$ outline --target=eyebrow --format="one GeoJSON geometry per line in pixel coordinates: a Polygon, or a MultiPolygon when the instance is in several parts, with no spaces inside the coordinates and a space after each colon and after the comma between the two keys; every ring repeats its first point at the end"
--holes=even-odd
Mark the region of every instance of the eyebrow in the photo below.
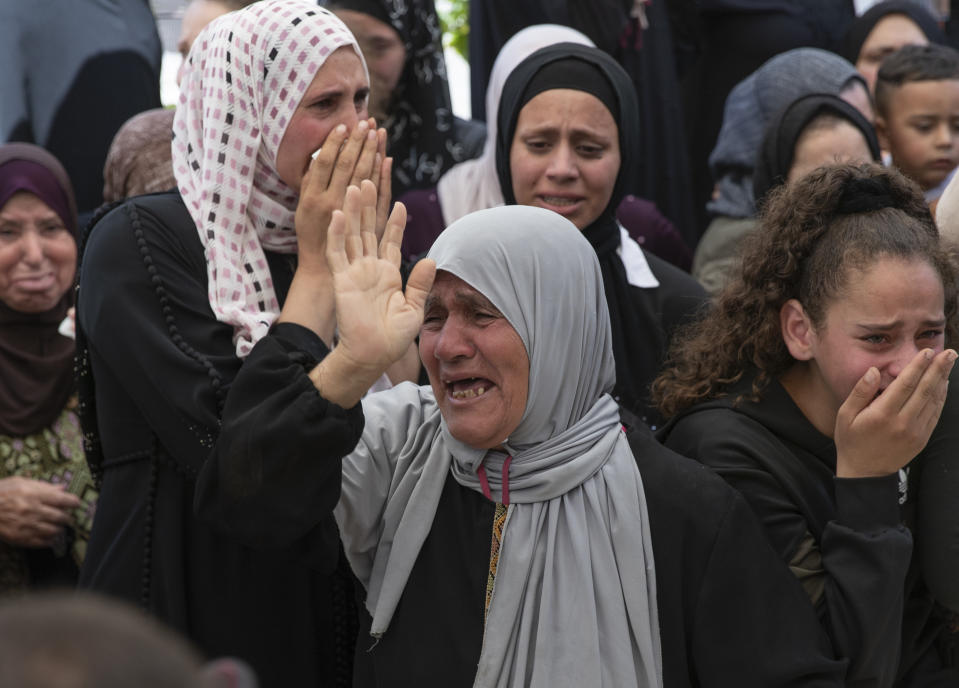
{"type": "MultiPolygon", "coordinates": [[[[570,133],[573,137],[578,136],[587,136],[591,138],[604,140],[612,140],[613,137],[606,132],[600,129],[591,129],[580,126],[571,129],[570,133]]],[[[557,132],[559,127],[553,124],[548,123],[538,124],[523,130],[516,131],[523,136],[540,135],[557,132]]]]}
{"type": "Polygon", "coordinates": [[[369,86],[362,86],[351,93],[351,89],[344,86],[331,86],[330,88],[313,93],[308,92],[304,94],[303,101],[314,101],[337,97],[364,97],[368,94],[370,90],[369,86]]]}
{"type": "MultiPolygon", "coordinates": [[[[457,303],[462,304],[474,308],[479,308],[491,310],[500,315],[502,314],[486,297],[481,294],[464,291],[456,291],[452,299],[457,303]]],[[[439,297],[431,293],[427,298],[424,308],[425,311],[441,305],[439,297]]]]}
{"type": "MultiPolygon", "coordinates": [[[[898,320],[887,323],[860,323],[856,325],[861,329],[875,331],[889,331],[894,330],[902,326],[903,322],[898,320]]],[[[923,327],[944,327],[946,322],[945,318],[940,319],[924,320],[919,324],[923,327]]]]}

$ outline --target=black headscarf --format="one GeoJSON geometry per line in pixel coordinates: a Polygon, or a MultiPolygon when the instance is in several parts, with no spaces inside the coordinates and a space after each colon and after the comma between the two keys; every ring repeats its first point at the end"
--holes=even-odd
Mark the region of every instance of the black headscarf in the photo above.
{"type": "MultiPolygon", "coordinates": [[[[0,434],[21,437],[37,432],[53,423],[62,411],[74,389],[72,372],[73,364],[74,341],[58,333],[58,328],[72,302],[72,290],[68,290],[51,310],[39,313],[27,313],[16,311],[0,300],[0,430],[0,434]]],[[[49,152],[31,144],[16,143],[0,146],[0,209],[17,191],[31,192],[56,212],[75,238],[77,222],[77,210],[72,188],[65,169],[49,152]]]]}
{"type": "Polygon", "coordinates": [[[853,64],[857,63],[862,46],[874,28],[882,19],[891,14],[903,14],[912,20],[926,36],[930,42],[940,44],[945,43],[945,36],[933,16],[924,8],[908,0],[889,0],[875,5],[853,22],[847,33],[842,55],[853,64]]]}
{"type": "Polygon", "coordinates": [[[757,159],[753,175],[753,186],[754,196],[758,205],[769,191],[785,182],[793,162],[796,144],[806,127],[817,117],[824,114],[834,115],[848,122],[861,132],[869,148],[873,160],[879,162],[881,158],[880,146],[874,128],[856,108],[837,96],[828,94],[811,94],[799,98],[788,105],[774,117],[767,128],[757,159]]]}
{"type": "Polygon", "coordinates": [[[649,335],[637,317],[625,268],[616,250],[622,243],[615,211],[626,194],[632,191],[635,178],[640,128],[637,102],[633,85],[629,77],[614,59],[598,49],[571,43],[561,43],[546,47],[534,53],[516,67],[505,82],[497,115],[496,167],[506,204],[516,204],[509,164],[511,147],[521,108],[537,94],[550,89],[565,88],[583,91],[598,98],[609,110],[618,126],[618,138],[622,162],[609,203],[599,216],[582,231],[597,253],[603,274],[605,293],[611,320],[617,381],[614,393],[623,405],[634,412],[647,402],[646,382],[638,371],[642,366],[637,362],[644,354],[643,343],[649,335]]]}
{"type": "Polygon", "coordinates": [[[391,102],[389,119],[384,125],[388,133],[388,154],[394,158],[392,191],[394,198],[411,189],[435,186],[443,173],[455,164],[469,158],[467,152],[454,138],[453,124],[454,120],[442,44],[442,33],[433,0],[320,0],[319,4],[332,10],[343,9],[363,13],[389,25],[399,34],[406,51],[406,61],[391,102]]]}

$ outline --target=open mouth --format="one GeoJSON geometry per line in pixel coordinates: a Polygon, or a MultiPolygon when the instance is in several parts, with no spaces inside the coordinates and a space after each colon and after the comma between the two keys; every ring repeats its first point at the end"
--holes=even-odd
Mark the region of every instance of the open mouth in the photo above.
{"type": "Polygon", "coordinates": [[[484,395],[495,386],[492,382],[485,378],[471,377],[454,380],[444,380],[449,395],[452,399],[461,400],[473,399],[484,395]]]}

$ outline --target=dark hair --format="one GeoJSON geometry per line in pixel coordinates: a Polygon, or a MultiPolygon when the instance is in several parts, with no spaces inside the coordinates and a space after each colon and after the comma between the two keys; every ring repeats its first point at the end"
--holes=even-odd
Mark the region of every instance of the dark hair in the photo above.
{"type": "Polygon", "coordinates": [[[945,293],[946,341],[956,340],[956,271],[939,239],[938,231],[918,186],[899,173],[876,164],[830,166],[817,169],[792,185],[771,191],[756,230],[744,242],[742,265],[715,305],[703,318],[675,335],[665,369],[653,383],[653,399],[667,419],[699,402],[721,396],[750,369],[757,372],[751,395],[757,399],[767,382],[785,372],[794,362],[781,336],[780,309],[790,299],[798,299],[816,327],[822,324],[829,304],[842,294],[853,270],[864,270],[884,256],[926,260],[940,276],[945,293]]]}
{"type": "Polygon", "coordinates": [[[883,60],[878,72],[875,87],[875,103],[877,111],[881,116],[887,114],[890,100],[895,90],[907,83],[959,79],[959,52],[950,47],[936,44],[922,45],[906,45],[883,60]]]}

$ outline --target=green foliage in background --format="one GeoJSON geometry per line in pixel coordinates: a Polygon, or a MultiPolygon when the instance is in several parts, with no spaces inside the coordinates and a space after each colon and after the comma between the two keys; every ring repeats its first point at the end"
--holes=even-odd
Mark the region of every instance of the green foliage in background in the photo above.
{"type": "Polygon", "coordinates": [[[437,3],[437,10],[441,23],[445,42],[464,58],[468,60],[468,38],[469,34],[468,13],[468,0],[446,0],[446,2],[437,3]]]}

